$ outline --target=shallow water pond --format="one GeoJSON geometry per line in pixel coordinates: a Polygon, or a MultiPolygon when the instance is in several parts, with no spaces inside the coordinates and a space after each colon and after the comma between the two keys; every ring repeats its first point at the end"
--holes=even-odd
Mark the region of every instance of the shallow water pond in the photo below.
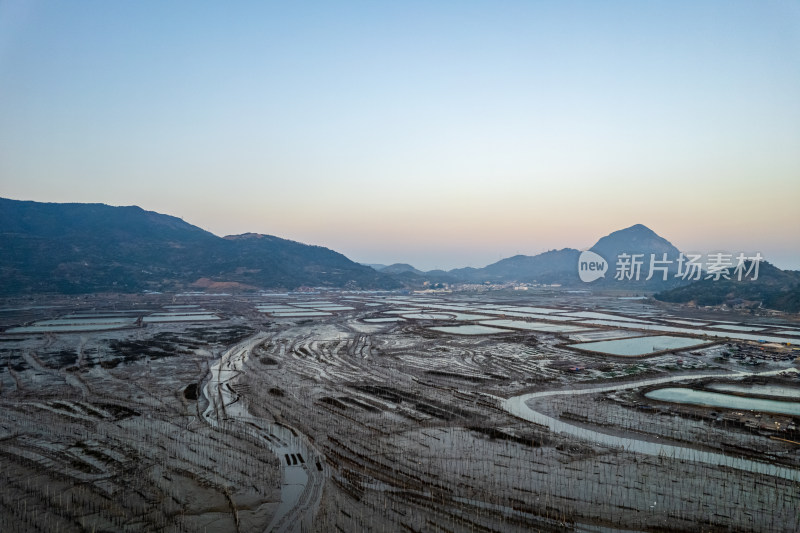
{"type": "Polygon", "coordinates": [[[603,319],[620,321],[625,322],[640,323],[646,323],[648,321],[624,316],[605,313],[585,311],[573,312],[563,313],[563,315],[579,318],[594,319],[603,319]]]}
{"type": "Polygon", "coordinates": [[[480,323],[487,325],[534,331],[545,332],[562,333],[580,331],[584,331],[592,329],[584,326],[579,326],[555,324],[540,322],[531,322],[519,320],[498,319],[483,321],[480,323]]]}
{"type": "Polygon", "coordinates": [[[502,308],[512,311],[521,312],[525,312],[539,314],[546,314],[563,312],[565,310],[557,309],[540,307],[522,306],[517,307],[506,307],[502,308]]]}
{"type": "Polygon", "coordinates": [[[66,317],[68,318],[54,319],[35,322],[35,326],[51,326],[74,325],[103,324],[123,324],[135,322],[136,318],[132,317],[66,317]]]}
{"type": "Polygon", "coordinates": [[[116,323],[112,324],[66,324],[62,325],[40,326],[35,325],[10,328],[3,333],[11,334],[32,333],[59,333],[99,331],[115,329],[121,329],[133,326],[133,323],[125,323],[123,324],[116,323]]]}
{"type": "Polygon", "coordinates": [[[708,324],[705,322],[701,322],[689,320],[671,319],[665,319],[665,321],[672,323],[684,325],[695,326],[705,326],[708,324]]]}
{"type": "Polygon", "coordinates": [[[457,320],[471,321],[488,319],[492,317],[485,315],[468,313],[452,312],[453,317],[457,320]]]}
{"type": "Polygon", "coordinates": [[[604,330],[600,331],[589,331],[573,334],[568,336],[569,339],[578,342],[587,342],[612,339],[616,339],[632,337],[641,335],[640,333],[631,331],[621,330],[604,330]]]}
{"type": "Polygon", "coordinates": [[[800,336],[800,330],[781,330],[774,332],[777,334],[787,335],[796,336],[800,336]]]}
{"type": "Polygon", "coordinates": [[[691,335],[699,335],[712,337],[758,341],[763,340],[767,342],[790,343],[797,343],[797,339],[793,339],[788,337],[779,337],[769,334],[758,334],[741,332],[727,331],[716,329],[706,329],[679,327],[656,324],[651,324],[637,323],[603,320],[587,319],[580,322],[592,325],[605,326],[672,333],[683,333],[691,335]]]}
{"type": "Polygon", "coordinates": [[[708,327],[722,329],[734,331],[745,331],[743,332],[751,331],[755,332],[756,331],[762,331],[766,328],[762,327],[733,325],[724,324],[713,324],[708,327]]]}
{"type": "Polygon", "coordinates": [[[506,316],[522,318],[527,318],[561,322],[578,321],[579,319],[575,317],[556,315],[547,315],[528,312],[506,311],[502,311],[502,315],[506,316]]]}
{"type": "Polygon", "coordinates": [[[677,387],[669,387],[650,391],[644,395],[648,398],[659,401],[718,407],[732,409],[762,411],[800,416],[800,402],[781,401],[742,397],[717,392],[699,391],[687,388],[677,387]]]}
{"type": "Polygon", "coordinates": [[[432,313],[410,313],[408,314],[403,314],[402,316],[407,319],[428,320],[450,320],[454,319],[454,314],[432,313]]]}
{"type": "Polygon", "coordinates": [[[510,333],[510,330],[480,325],[460,325],[458,326],[450,326],[432,327],[428,329],[445,333],[464,335],[484,335],[502,333],[510,333]]]}
{"type": "Polygon", "coordinates": [[[647,336],[622,339],[591,342],[568,345],[569,348],[574,348],[612,355],[630,357],[642,356],[666,350],[682,349],[701,346],[709,343],[698,339],[668,336],[647,336]]]}
{"type": "Polygon", "coordinates": [[[302,311],[280,312],[273,312],[269,314],[274,317],[308,317],[325,316],[329,316],[333,314],[329,312],[317,311],[309,310],[311,311],[302,311]]]}
{"type": "Polygon", "coordinates": [[[718,391],[736,392],[738,393],[782,397],[800,401],[800,385],[793,387],[786,385],[742,384],[729,383],[713,383],[706,386],[706,388],[718,391]]]}
{"type": "Polygon", "coordinates": [[[191,321],[209,321],[220,320],[220,317],[213,314],[193,314],[191,315],[153,315],[143,318],[143,322],[148,323],[176,322],[191,321]]]}

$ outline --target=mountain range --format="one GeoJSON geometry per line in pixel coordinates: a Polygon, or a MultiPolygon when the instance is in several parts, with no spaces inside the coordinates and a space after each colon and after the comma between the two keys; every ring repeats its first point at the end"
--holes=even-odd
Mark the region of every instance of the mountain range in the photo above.
{"type": "Polygon", "coordinates": [[[0,199],[0,295],[46,293],[139,292],[143,291],[296,289],[302,286],[359,289],[398,289],[457,283],[533,283],[600,288],[622,288],[656,292],[663,301],[717,304],[733,299],[766,301],[775,308],[793,309],[800,306],[799,273],[782,271],[764,262],[762,282],[738,286],[736,282],[690,283],[675,276],[679,249],[644,225],[637,224],[600,238],[590,250],[608,261],[606,276],[586,285],[578,277],[579,250],[568,247],[531,256],[516,255],[481,268],[421,271],[406,263],[361,265],[332,250],[267,235],[251,233],[220,237],[173,216],[147,211],[135,206],[115,207],[102,204],[64,204],[0,199]],[[619,254],[641,254],[643,261],[639,280],[616,280],[614,275],[619,254]],[[656,258],[670,261],[666,280],[659,274],[646,282],[651,254],[656,258]]]}
{"type": "MultiPolygon", "coordinates": [[[[642,224],[637,224],[602,237],[590,250],[608,261],[608,271],[604,277],[591,283],[593,287],[635,288],[650,291],[659,290],[680,285],[681,281],[675,278],[676,264],[680,251],[668,241],[642,224]],[[617,259],[620,254],[642,254],[639,279],[623,280],[614,279],[617,259]],[[672,262],[665,282],[662,277],[655,276],[649,281],[644,280],[648,276],[651,253],[659,260],[665,257],[672,262]]],[[[534,256],[520,255],[506,258],[482,268],[464,268],[451,270],[447,273],[455,279],[479,283],[488,281],[499,283],[513,281],[532,283],[569,285],[582,284],[578,275],[578,265],[581,251],[573,248],[565,248],[560,250],[552,250],[534,256]]]]}
{"type": "MultiPolygon", "coordinates": [[[[481,268],[466,267],[445,271],[440,270],[423,272],[404,262],[390,265],[368,264],[375,270],[401,278],[408,283],[423,280],[440,282],[497,283],[513,282],[551,284],[579,284],[578,263],[581,251],[573,248],[566,248],[559,250],[552,250],[534,256],[516,255],[481,268]]],[[[657,278],[645,284],[651,252],[660,259],[666,252],[668,260],[676,262],[680,253],[678,249],[644,225],[637,224],[628,228],[614,232],[600,239],[590,250],[600,255],[608,261],[610,271],[605,278],[595,281],[592,286],[610,286],[613,282],[618,288],[626,284],[613,280],[616,257],[621,253],[642,254],[644,263],[641,269],[641,279],[635,282],[638,288],[653,290],[679,284],[669,275],[666,284],[657,278]]],[[[668,273],[673,274],[676,268],[673,264],[668,273]]]]}
{"type": "Polygon", "coordinates": [[[183,290],[195,288],[236,289],[274,288],[293,289],[303,286],[343,287],[367,289],[392,289],[402,287],[401,283],[387,275],[351,261],[341,254],[323,247],[308,245],[268,235],[246,234],[221,238],[175,217],[144,210],[138,207],[113,207],[101,204],[62,204],[0,199],[0,295],[49,292],[68,293],[162,291],[183,290]]]}

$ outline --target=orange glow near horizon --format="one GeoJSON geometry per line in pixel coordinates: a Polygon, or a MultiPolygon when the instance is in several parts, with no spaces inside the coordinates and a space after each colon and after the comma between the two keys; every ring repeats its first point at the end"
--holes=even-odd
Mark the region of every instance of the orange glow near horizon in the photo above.
{"type": "Polygon", "coordinates": [[[219,235],[257,232],[329,247],[360,261],[416,263],[419,268],[481,266],[516,253],[533,254],[559,247],[587,248],[611,232],[640,222],[684,250],[760,250],[784,267],[800,269],[800,157],[800,55],[800,9],[785,3],[744,3],[719,6],[704,3],[567,5],[523,1],[512,11],[477,4],[470,9],[446,3],[378,4],[369,10],[323,3],[310,12],[300,5],[252,3],[233,11],[216,4],[188,11],[172,4],[103,3],[90,10],[75,10],[62,3],[38,3],[30,8],[0,4],[0,12],[17,16],[0,17],[0,131],[1,196],[18,199],[133,205],[179,217],[219,235]]]}

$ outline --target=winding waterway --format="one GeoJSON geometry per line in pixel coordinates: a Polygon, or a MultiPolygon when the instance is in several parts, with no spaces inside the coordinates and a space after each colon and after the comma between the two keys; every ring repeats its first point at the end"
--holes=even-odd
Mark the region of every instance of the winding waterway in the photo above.
{"type": "Polygon", "coordinates": [[[665,456],[702,463],[714,466],[724,466],[761,474],[765,474],[800,482],[800,470],[732,456],[685,447],[658,443],[607,434],[600,431],[581,427],[551,417],[533,409],[528,404],[530,400],[563,395],[582,395],[635,388],[679,381],[715,378],[727,378],[754,375],[763,376],[777,374],[788,370],[778,370],[759,373],[708,374],[689,376],[684,375],[638,381],[630,383],[601,386],[592,388],[559,390],[524,394],[506,399],[502,404],[505,410],[518,417],[547,427],[554,432],[572,436],[591,442],[607,446],[621,448],[627,451],[657,456],[665,456]]]}

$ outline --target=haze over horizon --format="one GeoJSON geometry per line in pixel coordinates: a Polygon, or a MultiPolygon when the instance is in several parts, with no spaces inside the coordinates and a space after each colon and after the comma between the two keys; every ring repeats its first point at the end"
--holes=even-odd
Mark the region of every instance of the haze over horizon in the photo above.
{"type": "Polygon", "coordinates": [[[545,3],[308,3],[304,5],[86,2],[67,4],[10,1],[0,8],[0,196],[24,200],[132,205],[178,217],[219,235],[257,232],[324,246],[364,263],[406,262],[424,270],[486,265],[515,254],[533,255],[557,247],[587,248],[612,231],[642,223],[683,250],[756,252],[781,268],[800,269],[800,209],[800,4],[795,2],[545,3]]]}

